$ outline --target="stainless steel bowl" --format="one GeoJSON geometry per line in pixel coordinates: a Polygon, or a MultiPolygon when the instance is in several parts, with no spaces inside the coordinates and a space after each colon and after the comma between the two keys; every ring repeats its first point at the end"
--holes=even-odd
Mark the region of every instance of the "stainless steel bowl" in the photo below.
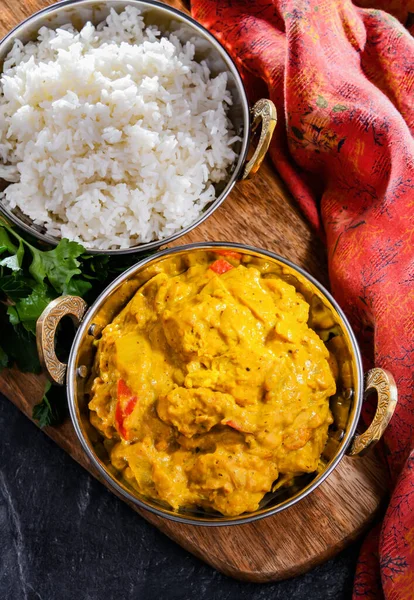
{"type": "MultiPolygon", "coordinates": [[[[107,17],[111,8],[119,12],[129,5],[139,8],[144,16],[147,24],[155,24],[164,32],[174,32],[182,42],[190,40],[196,45],[196,61],[205,60],[214,77],[223,71],[228,73],[228,87],[234,100],[228,114],[237,135],[241,137],[242,142],[237,142],[234,147],[238,157],[226,181],[216,185],[216,200],[211,203],[194,223],[167,238],[122,249],[107,250],[87,249],[94,254],[122,254],[148,251],[169,243],[190,231],[200,224],[216,210],[229,194],[238,179],[247,178],[257,171],[267,151],[276,122],[276,109],[270,100],[261,100],[250,110],[245,90],[236,66],[223,46],[203,27],[192,18],[173,8],[152,0],[108,0],[104,2],[96,0],[66,0],[35,13],[12,30],[0,43],[0,72],[4,60],[17,38],[24,43],[35,40],[39,30],[43,25],[53,29],[71,22],[75,28],[80,29],[88,20],[96,25],[107,17]],[[262,120],[262,130],[256,150],[251,160],[246,165],[246,159],[252,131],[258,126],[262,120]]],[[[44,228],[36,225],[19,210],[10,211],[0,201],[0,212],[9,220],[27,232],[45,243],[55,245],[59,242],[59,238],[46,234],[44,228]]]]}
{"type": "Polygon", "coordinates": [[[345,454],[361,455],[381,437],[393,413],[397,400],[397,392],[392,375],[381,369],[371,369],[364,380],[360,352],[353,332],[342,310],[321,284],[299,267],[276,254],[241,244],[217,243],[205,243],[179,247],[163,251],[143,260],[116,279],[99,297],[88,310],[82,298],[70,296],[59,297],[45,309],[37,324],[37,340],[41,360],[50,377],[55,383],[66,384],[71,418],[78,437],[91,462],[113,489],[136,505],[173,520],[196,525],[230,525],[246,523],[277,513],[298,502],[313,491],[333,471],[345,454]],[[321,469],[317,472],[299,477],[293,486],[266,495],[257,511],[232,518],[200,511],[173,511],[167,506],[141,495],[127,484],[110,464],[100,437],[89,422],[88,397],[85,384],[91,372],[95,350],[94,340],[99,337],[102,330],[125,305],[143,283],[167,267],[178,273],[186,269],[190,259],[207,253],[212,259],[216,250],[230,250],[241,252],[243,261],[253,264],[264,272],[282,277],[303,294],[311,307],[309,325],[326,341],[330,350],[335,356],[338,364],[337,393],[329,401],[334,420],[329,429],[329,436],[322,458],[321,469]],[[72,346],[68,365],[62,364],[56,357],[54,347],[56,329],[61,319],[69,314],[77,324],[81,323],[72,346]],[[355,435],[364,395],[374,388],[378,394],[378,407],[372,423],[362,435],[355,435]]]}

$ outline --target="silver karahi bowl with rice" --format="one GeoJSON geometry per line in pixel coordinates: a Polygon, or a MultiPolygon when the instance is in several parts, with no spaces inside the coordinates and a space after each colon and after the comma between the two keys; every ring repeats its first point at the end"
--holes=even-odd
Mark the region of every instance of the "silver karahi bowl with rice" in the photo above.
{"type": "Polygon", "coordinates": [[[92,253],[121,254],[155,249],[176,239],[199,225],[222,203],[238,180],[249,177],[258,170],[268,148],[276,121],[275,106],[268,100],[261,100],[250,110],[243,83],[235,65],[223,46],[206,30],[187,15],[157,2],[113,0],[104,3],[93,0],[68,0],[41,10],[21,23],[0,42],[0,210],[4,217],[43,242],[55,245],[64,237],[80,242],[92,253]],[[247,163],[251,132],[260,124],[261,131],[255,152],[247,163]]]}

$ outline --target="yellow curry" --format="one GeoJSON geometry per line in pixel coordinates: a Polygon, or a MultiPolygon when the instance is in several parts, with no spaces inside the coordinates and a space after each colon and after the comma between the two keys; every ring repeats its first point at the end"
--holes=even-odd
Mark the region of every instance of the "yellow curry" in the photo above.
{"type": "Polygon", "coordinates": [[[216,260],[201,260],[179,275],[160,272],[139,288],[128,304],[103,331],[97,347],[90,403],[91,422],[105,437],[111,463],[135,489],[145,496],[167,504],[174,509],[199,507],[232,516],[256,510],[266,493],[297,475],[315,471],[327,439],[328,427],[332,421],[328,398],[336,392],[329,353],[321,339],[308,325],[309,305],[293,286],[276,276],[265,278],[256,267],[241,264],[239,254],[228,250],[216,260]]]}

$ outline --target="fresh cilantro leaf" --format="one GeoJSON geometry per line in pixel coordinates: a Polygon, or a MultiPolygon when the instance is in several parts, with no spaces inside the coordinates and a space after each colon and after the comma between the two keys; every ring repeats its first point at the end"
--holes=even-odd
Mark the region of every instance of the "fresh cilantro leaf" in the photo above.
{"type": "Polygon", "coordinates": [[[36,336],[36,322],[38,321],[26,321],[22,323],[22,324],[26,331],[30,332],[31,333],[35,336],[36,336]]]}
{"type": "Polygon", "coordinates": [[[24,328],[22,324],[12,326],[8,320],[5,310],[2,315],[0,327],[2,334],[1,343],[3,350],[8,356],[10,365],[14,363],[21,371],[26,372],[39,373],[41,369],[37,349],[35,336],[24,328]]]}
{"type": "Polygon", "coordinates": [[[74,295],[84,297],[87,293],[92,287],[92,285],[89,281],[85,281],[78,277],[73,277],[64,287],[63,294],[74,295]]]}
{"type": "Polygon", "coordinates": [[[47,394],[51,387],[50,381],[47,381],[45,387],[44,395],[40,403],[39,403],[33,407],[32,415],[33,419],[38,421],[39,426],[42,428],[51,424],[52,416],[52,408],[48,399],[47,394]]]}
{"type": "Polygon", "coordinates": [[[4,292],[7,297],[14,302],[20,299],[28,296],[32,291],[34,281],[25,277],[20,273],[15,272],[10,275],[2,276],[0,278],[0,290],[4,292]]]}
{"type": "Polygon", "coordinates": [[[0,254],[7,250],[9,253],[14,254],[17,252],[18,247],[11,241],[6,229],[2,226],[0,224],[0,254]]]}
{"type": "Polygon", "coordinates": [[[22,265],[24,254],[24,246],[21,240],[17,249],[15,253],[2,259],[0,262],[0,266],[4,266],[14,271],[19,271],[22,265]]]}
{"type": "Polygon", "coordinates": [[[33,419],[37,421],[40,428],[43,428],[52,424],[53,419],[53,415],[52,408],[49,401],[45,395],[41,402],[34,406],[32,414],[33,419]]]}
{"type": "MultiPolygon", "coordinates": [[[[30,295],[15,302],[14,306],[9,306],[7,310],[12,325],[16,325],[19,323],[23,323],[37,320],[50,301],[56,297],[56,294],[51,295],[51,290],[44,284],[36,284],[33,289],[32,293],[30,295]]],[[[29,331],[34,330],[30,326],[29,331]]]]}
{"type": "Polygon", "coordinates": [[[119,256],[99,255],[82,255],[82,277],[89,280],[95,279],[106,284],[113,280],[113,278],[149,255],[148,253],[143,253],[138,256],[135,254],[128,254],[119,256]]]}
{"type": "Polygon", "coordinates": [[[66,413],[65,393],[64,388],[53,387],[48,380],[45,387],[45,392],[41,402],[34,406],[32,416],[34,420],[38,421],[38,425],[42,428],[48,426],[58,425],[63,419],[66,413]]]}
{"type": "MultiPolygon", "coordinates": [[[[118,257],[114,256],[109,257],[108,273],[112,280],[114,274],[118,275],[123,272],[130,267],[136,264],[138,260],[142,260],[151,254],[149,253],[141,253],[138,258],[136,254],[129,254],[118,257]]],[[[167,250],[167,247],[163,248],[167,250]]]]}
{"type": "MultiPolygon", "coordinates": [[[[0,369],[9,364],[15,364],[20,370],[38,373],[40,369],[35,337],[36,321],[49,302],[59,294],[69,294],[87,297],[88,302],[92,302],[115,277],[137,262],[138,256],[132,254],[120,256],[96,255],[89,255],[81,244],[64,239],[53,249],[42,249],[34,238],[25,234],[21,235],[0,218],[0,297],[6,298],[7,302],[0,303],[0,329],[2,334],[0,352],[0,369]]],[[[48,387],[42,400],[34,409],[33,416],[41,426],[52,425],[61,421],[66,405],[64,388],[48,387]]],[[[73,331],[63,319],[57,337],[56,351],[62,358],[70,347],[73,337],[73,331]]],[[[146,255],[139,255],[140,260],[146,255]]]]}
{"type": "Polygon", "coordinates": [[[80,261],[76,259],[81,256],[85,248],[76,242],[72,242],[63,238],[53,250],[45,251],[40,251],[32,246],[29,246],[33,259],[28,271],[38,283],[43,283],[46,277],[57,292],[62,293],[73,276],[81,274],[81,270],[79,269],[80,261]]]}

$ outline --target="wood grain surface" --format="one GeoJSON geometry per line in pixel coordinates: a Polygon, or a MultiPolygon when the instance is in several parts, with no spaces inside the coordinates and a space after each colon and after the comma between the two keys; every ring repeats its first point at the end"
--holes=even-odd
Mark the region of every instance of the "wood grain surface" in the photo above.
{"type": "MultiPolygon", "coordinates": [[[[259,582],[273,581],[297,575],[331,557],[364,531],[378,512],[387,493],[387,475],[377,456],[372,453],[360,459],[344,458],[338,467],[320,487],[297,505],[276,515],[251,524],[228,527],[197,527],[172,522],[131,506],[143,517],[185,548],[223,573],[241,579],[259,582]]],[[[258,174],[249,182],[239,183],[225,202],[205,223],[173,245],[199,241],[232,241],[246,243],[271,250],[288,258],[306,269],[324,284],[328,284],[325,252],[321,243],[312,233],[270,164],[265,163],[258,174]]],[[[40,377],[8,370],[0,377],[0,390],[24,413],[30,418],[33,405],[39,401],[42,395],[44,380],[40,377]]],[[[51,3],[40,0],[0,0],[0,37],[19,22],[35,11],[51,3]]],[[[60,427],[48,428],[44,431],[86,469],[99,478],[80,446],[71,423],[68,419],[60,427]]],[[[184,8],[180,2],[170,2],[179,8],[184,8]]]]}

